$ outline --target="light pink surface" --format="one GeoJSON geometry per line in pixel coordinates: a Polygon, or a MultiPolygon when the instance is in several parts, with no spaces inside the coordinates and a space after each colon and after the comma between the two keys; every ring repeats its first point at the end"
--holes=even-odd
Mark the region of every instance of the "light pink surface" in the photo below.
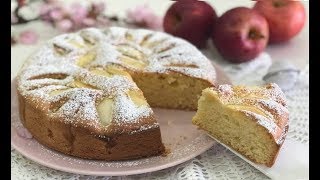
{"type": "MultiPolygon", "coordinates": [[[[199,129],[190,122],[195,113],[194,111],[171,110],[154,108],[154,111],[161,128],[163,142],[167,148],[171,150],[171,153],[166,156],[160,156],[128,161],[108,161],[90,160],[82,159],[66,155],[50,149],[40,144],[34,139],[23,138],[17,134],[17,130],[22,126],[19,118],[16,91],[14,83],[16,81],[12,81],[11,86],[11,144],[16,150],[26,157],[42,165],[63,171],[80,174],[93,175],[115,176],[124,175],[138,174],[155,171],[171,167],[189,160],[199,155],[212,147],[215,143],[206,133],[199,129]]],[[[218,68],[218,81],[220,84],[230,82],[224,73],[218,68]]]]}

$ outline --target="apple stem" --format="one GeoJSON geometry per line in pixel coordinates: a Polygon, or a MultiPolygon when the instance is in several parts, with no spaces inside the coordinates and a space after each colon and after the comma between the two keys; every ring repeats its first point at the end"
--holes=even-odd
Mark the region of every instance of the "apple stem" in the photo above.
{"type": "Polygon", "coordinates": [[[181,16],[177,15],[174,16],[175,20],[174,18],[175,22],[175,24],[179,24],[180,23],[182,19],[181,20],[181,16]]]}
{"type": "Polygon", "coordinates": [[[273,4],[275,7],[280,7],[285,5],[285,2],[283,1],[274,1],[273,4]]]}
{"type": "Polygon", "coordinates": [[[261,39],[265,37],[257,31],[258,30],[252,29],[250,30],[248,35],[250,39],[261,39]]]}

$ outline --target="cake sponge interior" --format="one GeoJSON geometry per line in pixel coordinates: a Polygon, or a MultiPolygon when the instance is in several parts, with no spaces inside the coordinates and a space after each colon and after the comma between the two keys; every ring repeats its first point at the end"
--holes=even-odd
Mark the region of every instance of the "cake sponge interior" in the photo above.
{"type": "Polygon", "coordinates": [[[200,100],[199,98],[198,110],[196,114],[192,119],[192,123],[207,131],[212,136],[224,144],[230,147],[256,163],[263,164],[271,167],[274,162],[274,158],[278,152],[278,146],[275,142],[272,136],[264,127],[258,124],[255,120],[251,119],[243,113],[237,110],[240,109],[244,109],[253,111],[257,110],[254,107],[224,104],[219,98],[217,93],[208,88],[203,91],[200,100]]]}

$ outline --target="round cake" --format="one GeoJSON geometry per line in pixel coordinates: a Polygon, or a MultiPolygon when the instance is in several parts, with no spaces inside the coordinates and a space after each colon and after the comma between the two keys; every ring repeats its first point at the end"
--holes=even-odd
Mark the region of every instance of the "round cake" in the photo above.
{"type": "Polygon", "coordinates": [[[87,28],[75,33],[60,35],[50,40],[29,58],[23,66],[17,77],[17,85],[20,116],[23,124],[40,143],[63,153],[83,158],[93,159],[114,160],[132,159],[162,154],[165,149],[161,139],[160,127],[156,120],[151,107],[171,108],[175,109],[196,110],[198,100],[203,89],[215,86],[216,73],[214,68],[208,59],[195,47],[186,41],[164,33],[141,29],[129,29],[117,27],[102,30],[93,28],[87,28]]]}

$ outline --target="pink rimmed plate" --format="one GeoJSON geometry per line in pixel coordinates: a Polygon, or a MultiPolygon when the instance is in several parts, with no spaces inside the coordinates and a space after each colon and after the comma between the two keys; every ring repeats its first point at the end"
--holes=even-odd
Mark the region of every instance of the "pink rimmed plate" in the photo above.
{"type": "MultiPolygon", "coordinates": [[[[121,161],[110,161],[90,160],[69,156],[53,150],[42,145],[32,138],[30,139],[22,137],[17,134],[17,129],[23,125],[20,123],[15,83],[14,79],[11,84],[11,145],[19,152],[26,157],[38,163],[51,168],[63,171],[80,174],[103,176],[114,176],[138,174],[156,171],[174,166],[187,161],[201,154],[213,146],[216,142],[203,131],[199,129],[190,122],[195,113],[194,111],[188,111],[161,109],[155,108],[153,109],[160,125],[163,143],[171,152],[166,156],[159,156],[135,160],[121,161]]],[[[220,68],[216,66],[218,81],[219,84],[226,83],[230,83],[230,81],[220,68]]]]}

